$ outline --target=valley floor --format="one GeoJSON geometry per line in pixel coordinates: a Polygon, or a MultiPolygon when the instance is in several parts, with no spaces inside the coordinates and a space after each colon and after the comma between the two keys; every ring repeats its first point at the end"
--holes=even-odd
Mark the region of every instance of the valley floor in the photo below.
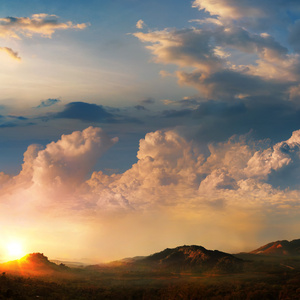
{"type": "Polygon", "coordinates": [[[110,299],[117,300],[122,299],[165,300],[175,300],[179,299],[186,300],[210,299],[217,300],[262,300],[266,299],[275,300],[300,299],[300,272],[292,270],[286,272],[260,273],[245,273],[229,275],[222,275],[216,276],[212,274],[206,276],[194,274],[170,274],[168,277],[166,274],[151,276],[142,276],[123,274],[117,274],[115,278],[112,274],[103,274],[92,280],[53,280],[28,278],[6,274],[0,275],[0,299],[14,299],[18,300],[37,299],[61,300],[68,299],[77,300],[110,299]]]}

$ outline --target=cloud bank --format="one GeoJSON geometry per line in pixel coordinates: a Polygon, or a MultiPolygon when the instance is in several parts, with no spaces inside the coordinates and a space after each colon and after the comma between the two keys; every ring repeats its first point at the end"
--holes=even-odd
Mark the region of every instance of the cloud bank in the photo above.
{"type": "MultiPolygon", "coordinates": [[[[295,220],[299,214],[299,189],[300,153],[300,131],[294,131],[289,139],[272,145],[268,142],[251,140],[247,136],[233,137],[223,143],[209,145],[208,152],[204,152],[192,140],[188,140],[174,130],[160,130],[146,134],[145,138],[140,140],[136,163],[124,173],[108,175],[99,170],[91,173],[98,158],[117,142],[117,138],[110,139],[100,128],[90,127],[82,131],[76,131],[69,135],[63,135],[59,141],[48,144],[44,149],[37,145],[30,145],[24,155],[24,161],[21,172],[13,177],[0,173],[1,195],[1,214],[3,220],[19,218],[21,213],[25,228],[32,225],[36,217],[42,228],[48,223],[40,218],[55,218],[60,225],[60,229],[53,225],[52,232],[69,230],[70,225],[86,232],[84,237],[89,245],[106,243],[108,248],[104,247],[102,254],[106,259],[131,253],[135,249],[143,248],[138,232],[140,230],[146,235],[153,235],[155,230],[164,228],[164,232],[157,240],[156,247],[162,247],[169,243],[173,245],[184,243],[203,243],[213,247],[229,247],[233,250],[252,241],[258,243],[266,234],[270,238],[282,234],[297,234],[295,226],[300,224],[295,220]],[[109,247],[114,248],[117,242],[123,241],[124,231],[130,244],[124,248],[122,253],[116,250],[109,254],[109,247]],[[287,173],[293,183],[287,190],[285,185],[287,173]],[[279,232],[274,230],[279,219],[281,223],[279,232]],[[210,240],[212,233],[215,237],[214,241],[210,240]],[[195,234],[195,225],[199,231],[195,234]],[[228,237],[232,239],[229,244],[228,237]]],[[[90,253],[94,257],[99,258],[96,253],[90,253]]],[[[145,244],[152,247],[146,239],[145,244]]]]}
{"type": "Polygon", "coordinates": [[[180,85],[188,85],[197,89],[201,98],[208,99],[232,101],[234,99],[244,99],[255,96],[280,96],[282,100],[297,100],[299,93],[299,69],[300,63],[299,59],[297,34],[299,30],[299,21],[289,17],[288,12],[294,10],[295,17],[299,15],[300,9],[299,4],[294,1],[288,1],[284,3],[280,1],[229,1],[225,0],[211,1],[199,1],[195,0],[192,6],[208,13],[208,17],[197,20],[192,20],[197,26],[183,29],[167,28],[160,30],[133,33],[139,40],[144,43],[151,53],[155,63],[166,65],[174,65],[179,67],[174,74],[177,78],[180,85]],[[273,27],[282,26],[283,35],[288,36],[288,43],[283,43],[280,35],[273,34],[273,27]],[[275,20],[276,25],[270,20],[275,20]]]}

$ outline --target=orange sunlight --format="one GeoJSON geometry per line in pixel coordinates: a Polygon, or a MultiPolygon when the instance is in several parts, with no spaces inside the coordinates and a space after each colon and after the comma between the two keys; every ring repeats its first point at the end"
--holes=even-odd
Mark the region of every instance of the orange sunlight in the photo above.
{"type": "Polygon", "coordinates": [[[7,260],[14,260],[19,259],[25,255],[22,245],[19,241],[12,241],[6,245],[6,249],[7,251],[6,256],[7,260]]]}

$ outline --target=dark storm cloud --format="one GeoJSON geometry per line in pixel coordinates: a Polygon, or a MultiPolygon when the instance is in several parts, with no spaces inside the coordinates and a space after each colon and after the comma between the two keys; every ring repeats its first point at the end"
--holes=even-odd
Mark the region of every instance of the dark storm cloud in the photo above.
{"type": "Polygon", "coordinates": [[[193,110],[189,109],[185,109],[179,110],[171,109],[173,110],[164,110],[162,113],[163,116],[169,118],[175,118],[180,117],[191,116],[193,114],[193,110]]]}
{"type": "Polygon", "coordinates": [[[215,116],[230,116],[238,114],[242,114],[246,112],[247,110],[245,105],[246,104],[242,102],[230,103],[230,104],[223,102],[217,101],[219,102],[213,101],[206,101],[208,102],[203,102],[194,112],[193,110],[193,115],[194,117],[215,116]]]}
{"type": "Polygon", "coordinates": [[[284,94],[293,83],[279,82],[275,80],[266,80],[256,76],[230,70],[223,70],[209,75],[203,78],[202,73],[197,71],[190,73],[182,72],[178,72],[179,76],[179,82],[182,84],[187,84],[195,87],[209,98],[220,99],[228,99],[231,101],[233,97],[238,97],[241,95],[250,95],[254,96],[261,95],[273,95],[276,97],[280,94],[284,95],[284,94]]]}
{"type": "Polygon", "coordinates": [[[32,125],[32,123],[30,122],[28,123],[29,118],[23,116],[5,115],[0,115],[0,128],[7,128],[21,126],[25,126],[32,125]]]}
{"type": "Polygon", "coordinates": [[[252,33],[244,28],[236,26],[225,27],[223,26],[219,26],[213,31],[212,36],[219,46],[230,46],[236,49],[238,49],[247,53],[257,53],[264,56],[264,51],[267,49],[272,51],[273,55],[279,56],[283,56],[288,53],[288,49],[275,40],[272,36],[268,35],[261,35],[252,33]]]}
{"type": "Polygon", "coordinates": [[[299,38],[300,32],[300,20],[297,20],[294,25],[293,24],[290,28],[289,39],[289,41],[295,52],[300,52],[300,42],[299,38]]]}
{"type": "Polygon", "coordinates": [[[75,119],[80,120],[84,122],[97,122],[102,123],[111,122],[115,122],[114,115],[106,111],[104,107],[101,105],[93,104],[82,102],[72,102],[67,104],[62,112],[57,113],[53,115],[54,118],[75,119]]]}
{"type": "Polygon", "coordinates": [[[46,121],[53,119],[74,119],[79,120],[83,122],[90,123],[135,123],[139,124],[142,122],[134,116],[129,116],[126,109],[116,109],[112,107],[105,107],[101,105],[94,104],[83,102],[73,102],[66,104],[62,112],[48,114],[40,118],[46,121]]]}
{"type": "MultiPolygon", "coordinates": [[[[162,112],[162,115],[167,118],[175,118],[186,117],[194,119],[202,119],[210,117],[215,118],[228,118],[234,115],[241,115],[247,112],[247,109],[244,103],[240,101],[232,103],[223,102],[219,101],[214,101],[210,100],[199,104],[196,109],[166,110],[162,112]]],[[[184,101],[186,100],[181,100],[184,101]]]]}
{"type": "Polygon", "coordinates": [[[36,108],[40,108],[49,107],[58,103],[62,101],[58,99],[53,99],[49,98],[49,99],[42,101],[41,101],[40,105],[36,106],[36,108]]]}
{"type": "Polygon", "coordinates": [[[0,128],[4,128],[15,127],[19,125],[15,123],[14,123],[2,123],[4,124],[0,124],[0,128]]]}
{"type": "MultiPolygon", "coordinates": [[[[63,119],[67,120],[70,119],[92,124],[110,124],[114,123],[127,124],[143,124],[137,117],[137,111],[142,109],[135,107],[134,112],[135,113],[128,111],[128,108],[117,108],[82,102],[71,102],[62,107],[60,112],[39,113],[37,108],[46,108],[60,102],[60,100],[50,98],[41,102],[39,106],[34,107],[33,115],[27,117],[23,116],[5,115],[6,114],[0,115],[0,128],[11,127],[19,127],[33,125],[38,125],[40,121],[47,122],[58,119],[63,119]]],[[[148,111],[146,107],[144,111],[148,111]]]]}
{"type": "Polygon", "coordinates": [[[291,132],[300,128],[300,110],[291,102],[279,100],[274,97],[254,97],[246,99],[248,101],[236,100],[232,102],[218,101],[209,101],[201,103],[196,109],[184,109],[163,111],[161,117],[170,119],[174,118],[174,124],[183,125],[189,124],[198,126],[196,135],[198,139],[204,142],[224,141],[235,134],[244,134],[252,130],[254,136],[258,139],[263,139],[270,138],[275,142],[286,139],[291,132]]]}
{"type": "Polygon", "coordinates": [[[29,119],[23,116],[16,116],[10,115],[7,117],[14,119],[15,119],[19,120],[24,121],[29,119]]]}

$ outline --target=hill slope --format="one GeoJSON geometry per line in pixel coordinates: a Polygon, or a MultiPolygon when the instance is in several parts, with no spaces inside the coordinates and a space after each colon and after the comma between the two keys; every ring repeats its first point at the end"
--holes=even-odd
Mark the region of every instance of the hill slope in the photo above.
{"type": "Polygon", "coordinates": [[[243,261],[235,257],[230,254],[222,252],[215,250],[214,251],[205,249],[204,247],[192,245],[193,246],[181,246],[171,249],[168,248],[162,251],[149,256],[136,262],[136,264],[142,264],[150,266],[154,268],[177,271],[203,271],[226,272],[237,272],[241,270],[243,265],[243,261]]]}
{"type": "Polygon", "coordinates": [[[32,276],[56,276],[59,274],[67,273],[70,269],[62,264],[58,265],[54,263],[49,261],[47,257],[40,253],[31,253],[18,260],[11,261],[4,263],[0,264],[0,272],[6,272],[10,274],[32,276]]]}
{"type": "Polygon", "coordinates": [[[300,239],[290,241],[284,240],[269,243],[257,249],[250,252],[252,254],[274,255],[278,256],[299,255],[300,255],[300,239]]]}

